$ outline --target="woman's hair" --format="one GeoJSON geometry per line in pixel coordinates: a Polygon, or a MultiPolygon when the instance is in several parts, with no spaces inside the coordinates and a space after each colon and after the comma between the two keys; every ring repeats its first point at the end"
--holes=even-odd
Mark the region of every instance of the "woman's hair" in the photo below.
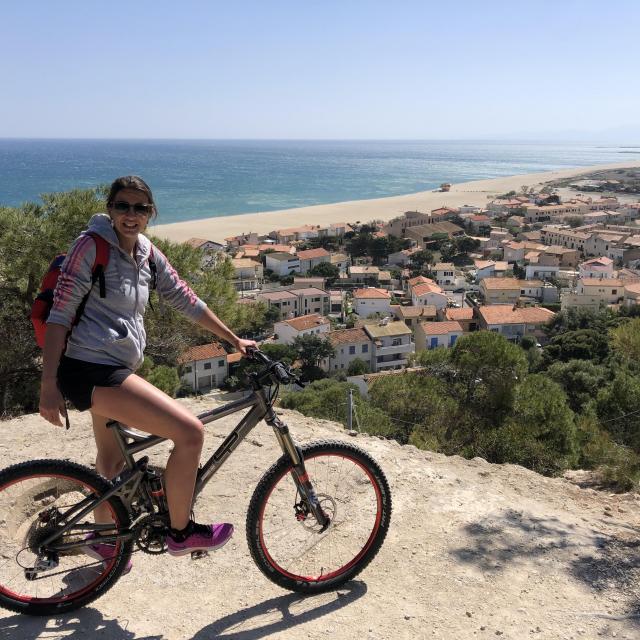
{"type": "Polygon", "coordinates": [[[107,207],[111,206],[113,203],[117,194],[122,190],[127,189],[132,189],[143,192],[147,197],[149,202],[153,207],[152,217],[155,218],[157,215],[157,208],[150,188],[146,182],[141,177],[131,175],[117,178],[111,185],[107,198],[107,207]]]}

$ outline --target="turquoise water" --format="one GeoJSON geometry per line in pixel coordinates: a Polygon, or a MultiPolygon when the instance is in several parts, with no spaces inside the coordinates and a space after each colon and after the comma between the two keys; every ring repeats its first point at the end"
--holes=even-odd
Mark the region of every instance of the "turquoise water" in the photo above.
{"type": "Polygon", "coordinates": [[[466,141],[253,141],[99,140],[38,140],[0,139],[0,205],[14,205],[34,200],[42,193],[89,187],[111,182],[116,176],[134,173],[143,176],[153,189],[160,213],[158,222],[175,222],[201,218],[397,195],[436,188],[442,181],[457,182],[602,163],[622,162],[640,158],[639,149],[594,144],[466,141]]]}

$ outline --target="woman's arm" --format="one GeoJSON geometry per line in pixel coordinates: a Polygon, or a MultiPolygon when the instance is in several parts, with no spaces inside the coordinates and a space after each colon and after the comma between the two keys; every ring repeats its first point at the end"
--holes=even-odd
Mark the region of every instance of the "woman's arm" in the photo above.
{"type": "Polygon", "coordinates": [[[220,338],[232,344],[245,356],[247,352],[247,347],[256,347],[255,341],[241,339],[237,336],[206,306],[197,321],[197,324],[210,331],[220,338]]]}
{"type": "Polygon", "coordinates": [[[45,342],[43,352],[43,368],[41,382],[39,411],[41,416],[56,426],[61,426],[60,413],[64,415],[66,411],[63,398],[57,386],[57,369],[65,344],[68,327],[56,324],[47,324],[45,336],[45,342]]]}

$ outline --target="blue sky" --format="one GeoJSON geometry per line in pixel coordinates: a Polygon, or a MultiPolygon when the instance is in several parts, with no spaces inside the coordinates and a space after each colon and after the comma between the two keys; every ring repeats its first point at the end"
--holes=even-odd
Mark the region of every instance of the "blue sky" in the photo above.
{"type": "Polygon", "coordinates": [[[0,137],[213,138],[387,138],[404,139],[497,137],[513,135],[545,135],[557,131],[595,136],[615,130],[640,132],[640,83],[638,41],[640,30],[640,1],[504,0],[443,2],[403,1],[246,2],[118,0],[107,2],[64,0],[57,2],[7,0],[0,8],[0,137]]]}

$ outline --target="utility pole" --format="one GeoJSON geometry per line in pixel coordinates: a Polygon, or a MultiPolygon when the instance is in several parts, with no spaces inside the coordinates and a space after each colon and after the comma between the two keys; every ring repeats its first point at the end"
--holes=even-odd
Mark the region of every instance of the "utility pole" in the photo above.
{"type": "Polygon", "coordinates": [[[349,387],[348,391],[347,402],[347,428],[350,432],[352,429],[353,404],[353,389],[349,387]]]}

